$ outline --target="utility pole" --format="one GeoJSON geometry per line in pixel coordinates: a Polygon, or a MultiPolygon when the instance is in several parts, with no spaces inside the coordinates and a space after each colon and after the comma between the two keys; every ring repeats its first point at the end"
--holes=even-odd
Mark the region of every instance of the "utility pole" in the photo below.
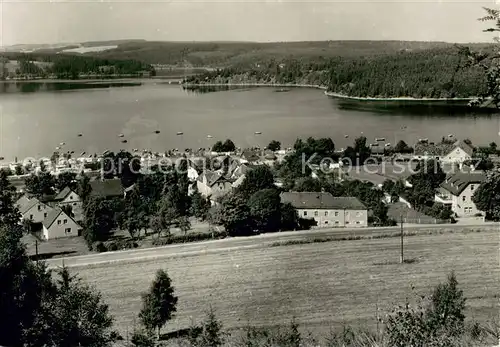
{"type": "Polygon", "coordinates": [[[401,228],[400,237],[401,244],[400,245],[400,263],[403,264],[404,262],[404,245],[403,240],[404,242],[403,222],[403,218],[401,214],[400,219],[400,224],[401,228]]]}
{"type": "Polygon", "coordinates": [[[35,257],[37,264],[38,262],[38,241],[39,240],[35,239],[35,245],[36,255],[36,259],[35,257]]]}

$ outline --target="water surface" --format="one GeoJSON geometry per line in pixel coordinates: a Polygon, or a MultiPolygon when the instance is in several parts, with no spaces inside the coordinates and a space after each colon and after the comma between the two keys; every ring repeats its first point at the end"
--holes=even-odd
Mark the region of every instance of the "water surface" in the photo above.
{"type": "Polygon", "coordinates": [[[179,86],[149,82],[141,85],[123,87],[109,86],[97,88],[73,88],[69,83],[64,89],[42,88],[35,92],[0,92],[0,155],[7,161],[17,158],[50,156],[60,142],[64,142],[63,151],[100,153],[107,149],[115,151],[121,149],[146,148],[159,151],[175,148],[189,148],[210,147],[215,141],[230,138],[239,146],[264,146],[274,139],[281,141],[284,146],[291,146],[297,137],[331,137],[338,147],[344,147],[352,143],[355,137],[364,134],[371,143],[378,137],[385,137],[387,142],[396,143],[400,138],[413,145],[419,137],[437,141],[449,134],[462,138],[470,138],[474,143],[485,144],[499,140],[500,118],[494,114],[473,114],[464,109],[449,107],[385,107],[380,105],[358,104],[327,97],[320,90],[293,88],[286,92],[277,93],[275,88],[250,88],[207,93],[198,93],[184,90],[179,86]],[[121,143],[120,133],[124,134],[128,144],[121,143]],[[177,136],[176,132],[183,132],[183,136],[177,136]],[[161,134],[154,134],[155,130],[160,130],[161,134]]]}

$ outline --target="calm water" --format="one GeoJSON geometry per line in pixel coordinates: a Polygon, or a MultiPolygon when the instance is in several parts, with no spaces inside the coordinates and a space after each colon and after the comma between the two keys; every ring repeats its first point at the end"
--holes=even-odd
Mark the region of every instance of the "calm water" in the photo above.
{"type": "MultiPolygon", "coordinates": [[[[65,142],[64,151],[73,150],[79,155],[83,150],[89,153],[100,153],[107,149],[115,151],[120,149],[147,148],[158,151],[174,148],[194,148],[211,146],[215,141],[230,138],[239,146],[265,146],[271,139],[276,139],[286,146],[291,146],[297,137],[331,137],[338,147],[344,147],[352,143],[355,137],[363,133],[371,143],[377,137],[385,137],[388,142],[394,143],[402,139],[412,144],[419,138],[428,138],[436,141],[450,133],[462,138],[468,137],[475,143],[484,144],[494,141],[499,142],[500,117],[496,115],[472,115],[465,112],[436,107],[386,109],[366,104],[347,103],[324,96],[321,91],[310,89],[293,89],[288,92],[277,93],[271,88],[242,89],[209,93],[198,93],[188,92],[175,85],[146,83],[138,86],[86,89],[42,88],[35,92],[0,92],[0,156],[9,161],[18,158],[50,156],[60,142],[65,142]],[[121,143],[120,133],[124,134],[129,143],[121,143]],[[176,132],[183,132],[183,136],[177,136],[176,132]],[[160,130],[161,134],[155,134],[154,130],[160,130]],[[213,139],[207,139],[207,135],[212,135],[213,139]],[[259,130],[262,135],[254,135],[259,130]]],[[[24,87],[30,91],[34,88],[24,87]]]]}

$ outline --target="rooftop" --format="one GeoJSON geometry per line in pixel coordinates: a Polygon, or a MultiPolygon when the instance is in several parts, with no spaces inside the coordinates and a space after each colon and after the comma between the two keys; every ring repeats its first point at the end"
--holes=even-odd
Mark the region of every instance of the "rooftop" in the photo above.
{"type": "Polygon", "coordinates": [[[418,143],[415,145],[414,154],[417,155],[442,156],[444,156],[448,154],[456,148],[458,147],[460,148],[469,155],[472,156],[474,149],[472,146],[466,143],[462,140],[458,140],[453,143],[440,143],[436,144],[422,143],[418,143]]]}
{"type": "Polygon", "coordinates": [[[356,197],[334,197],[331,193],[323,192],[283,192],[281,195],[281,201],[284,203],[289,203],[297,209],[302,209],[306,208],[311,209],[335,209],[358,210],[366,210],[366,206],[360,202],[356,197]]]}
{"type": "Polygon", "coordinates": [[[480,184],[486,180],[486,174],[481,171],[474,171],[470,172],[463,172],[457,173],[448,177],[441,185],[442,189],[443,188],[452,194],[458,196],[466,189],[469,184],[478,183],[480,184]]]}

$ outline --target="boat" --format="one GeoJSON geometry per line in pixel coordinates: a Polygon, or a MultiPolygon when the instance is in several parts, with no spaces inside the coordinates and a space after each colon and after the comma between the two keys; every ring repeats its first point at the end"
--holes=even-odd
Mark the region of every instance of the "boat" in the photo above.
{"type": "Polygon", "coordinates": [[[120,133],[122,134],[117,135],[120,137],[124,137],[124,134],[120,133]]]}
{"type": "Polygon", "coordinates": [[[262,132],[258,131],[256,131],[255,134],[258,135],[262,134],[262,132]]]}
{"type": "Polygon", "coordinates": [[[109,153],[109,150],[105,150],[102,154],[103,155],[105,155],[109,153]]]}
{"type": "Polygon", "coordinates": [[[207,135],[207,138],[213,138],[213,136],[211,135],[207,135]]]}
{"type": "Polygon", "coordinates": [[[391,143],[386,143],[385,146],[387,147],[391,146],[391,143]]]}
{"type": "Polygon", "coordinates": [[[76,152],[72,151],[71,150],[70,154],[74,154],[76,152]]]}
{"type": "Polygon", "coordinates": [[[60,146],[64,146],[65,144],[65,142],[62,142],[61,141],[60,146]]]}
{"type": "Polygon", "coordinates": [[[177,132],[177,135],[183,135],[183,132],[177,132]]]}
{"type": "Polygon", "coordinates": [[[78,137],[82,137],[83,135],[84,134],[80,133],[79,132],[78,137]]]}
{"type": "Polygon", "coordinates": [[[60,148],[59,146],[54,149],[58,150],[60,149],[60,148]]]}
{"type": "Polygon", "coordinates": [[[453,134],[448,134],[448,137],[451,137],[449,138],[453,137],[453,134]]]}
{"type": "Polygon", "coordinates": [[[127,143],[128,141],[125,139],[120,142],[124,143],[127,143]]]}
{"type": "Polygon", "coordinates": [[[160,133],[160,130],[156,130],[155,133],[158,134],[160,133]]]}
{"type": "Polygon", "coordinates": [[[4,160],[5,158],[4,157],[0,157],[0,160],[4,160]]]}
{"type": "Polygon", "coordinates": [[[385,138],[376,138],[375,140],[379,142],[384,141],[385,141],[385,138]]]}
{"type": "Polygon", "coordinates": [[[80,156],[83,156],[87,153],[85,152],[86,151],[82,152],[80,156]]]}
{"type": "Polygon", "coordinates": [[[279,88],[281,89],[278,89],[274,92],[289,92],[290,90],[291,89],[279,88]]]}
{"type": "Polygon", "coordinates": [[[380,145],[378,143],[374,143],[369,146],[373,147],[377,147],[380,145]]]}
{"type": "Polygon", "coordinates": [[[349,138],[349,134],[348,136],[347,134],[343,137],[348,138],[349,138]]]}

